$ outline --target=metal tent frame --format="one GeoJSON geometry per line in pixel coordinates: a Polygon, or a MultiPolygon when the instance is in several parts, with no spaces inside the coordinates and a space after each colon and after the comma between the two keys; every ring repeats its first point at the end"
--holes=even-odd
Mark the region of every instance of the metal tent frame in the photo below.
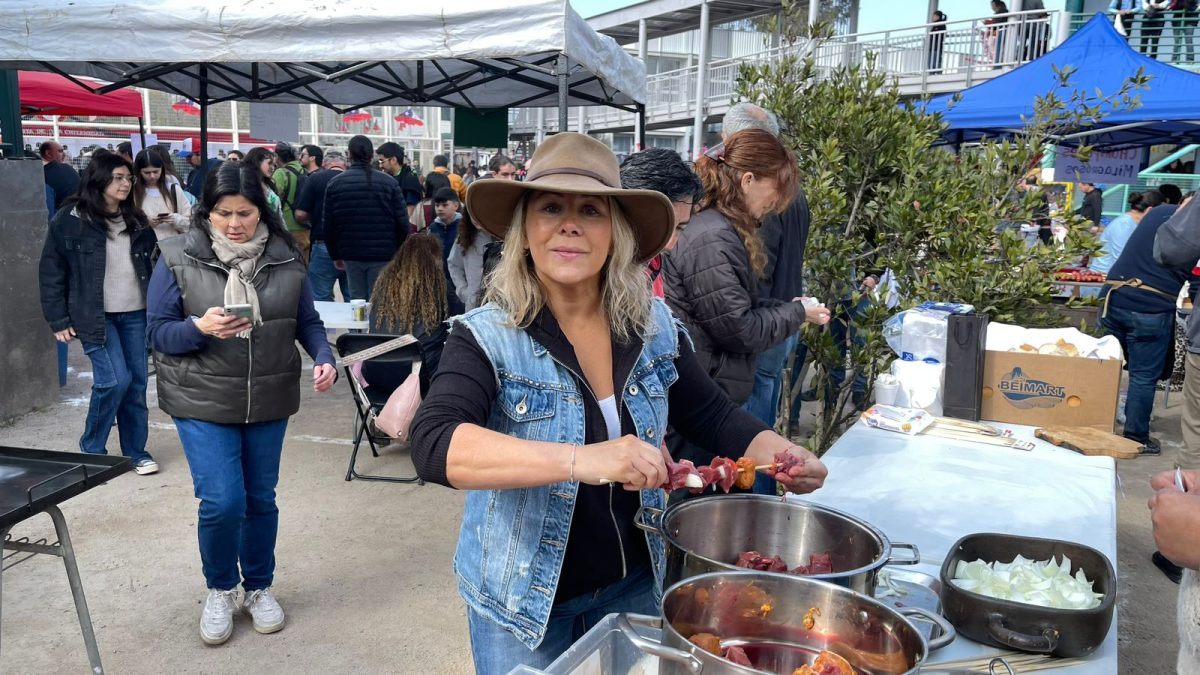
{"type": "Polygon", "coordinates": [[[645,66],[610,39],[595,32],[562,0],[519,0],[466,10],[446,0],[433,0],[422,8],[405,8],[403,13],[367,0],[353,0],[296,13],[296,7],[283,0],[227,5],[219,0],[199,4],[172,0],[147,8],[101,0],[53,0],[35,5],[19,0],[0,0],[0,67],[55,72],[95,94],[132,86],[151,88],[195,100],[200,108],[200,154],[207,156],[208,108],[229,101],[317,104],[340,113],[372,105],[437,105],[481,110],[525,106],[557,106],[561,130],[565,130],[569,105],[604,105],[644,116],[645,66]],[[90,77],[112,83],[98,89],[79,78],[90,77]],[[31,24],[42,28],[29,34],[24,28],[31,24]]]}

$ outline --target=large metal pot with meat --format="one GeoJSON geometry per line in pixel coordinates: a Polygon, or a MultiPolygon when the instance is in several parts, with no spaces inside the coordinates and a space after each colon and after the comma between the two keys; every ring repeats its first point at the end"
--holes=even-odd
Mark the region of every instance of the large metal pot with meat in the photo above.
{"type": "Polygon", "coordinates": [[[669,586],[686,578],[710,572],[742,570],[734,564],[745,551],[757,551],[768,557],[778,555],[792,568],[808,564],[813,554],[830,556],[833,572],[805,576],[841,585],[868,596],[873,595],[878,571],[885,565],[917,564],[921,557],[914,545],[893,543],[879,530],[861,519],[820,505],[768,496],[738,494],[689,500],[671,505],[664,511],[642,508],[634,520],[640,529],[663,536],[667,543],[667,565],[664,585],[669,586]],[[912,556],[903,558],[893,557],[893,549],[906,549],[912,556]]]}
{"type": "Polygon", "coordinates": [[[940,620],[946,632],[931,644],[901,613],[919,614],[927,618],[929,613],[917,608],[896,609],[846,588],[804,577],[752,571],[710,573],[689,578],[669,588],[663,596],[661,617],[622,615],[617,622],[627,637],[645,652],[660,656],[660,674],[748,675],[765,673],[790,675],[799,666],[812,664],[821,651],[830,651],[845,658],[860,674],[893,675],[918,672],[930,649],[946,645],[955,637],[952,626],[940,620]],[[704,649],[690,640],[702,632],[719,638],[723,656],[704,649]],[[661,641],[656,642],[633,631],[632,622],[662,627],[661,641]],[[739,648],[751,665],[740,665],[728,659],[730,647],[739,648]]]}

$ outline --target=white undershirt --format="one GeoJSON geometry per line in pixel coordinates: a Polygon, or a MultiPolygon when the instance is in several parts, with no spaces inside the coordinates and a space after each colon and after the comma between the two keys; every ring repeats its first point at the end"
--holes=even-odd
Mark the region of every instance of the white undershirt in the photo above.
{"type": "Polygon", "coordinates": [[[620,419],[615,394],[606,398],[597,400],[605,421],[609,440],[615,440],[621,436],[621,430],[620,419]]]}

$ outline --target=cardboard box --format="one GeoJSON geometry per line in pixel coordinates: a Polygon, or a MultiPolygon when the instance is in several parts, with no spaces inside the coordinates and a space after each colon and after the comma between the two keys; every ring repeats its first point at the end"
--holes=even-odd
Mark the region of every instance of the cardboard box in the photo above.
{"type": "Polygon", "coordinates": [[[1121,360],[1104,360],[1012,352],[987,351],[984,359],[982,419],[1034,426],[1054,425],[1091,427],[1112,432],[1114,427],[1122,365],[1121,360]]]}

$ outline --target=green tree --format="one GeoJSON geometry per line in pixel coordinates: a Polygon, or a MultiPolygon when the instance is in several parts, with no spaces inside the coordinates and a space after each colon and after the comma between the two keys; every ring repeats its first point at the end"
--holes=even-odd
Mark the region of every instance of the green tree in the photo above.
{"type": "MultiPolygon", "coordinates": [[[[816,428],[807,445],[821,454],[858,415],[849,403],[855,373],[866,378],[868,399],[876,374],[885,368],[892,355],[882,335],[882,324],[894,311],[932,300],[970,303],[997,321],[1033,326],[1058,325],[1058,317],[1044,309],[1051,303],[1050,273],[1097,249],[1084,221],[1070,214],[1062,214],[1069,232],[1063,245],[1028,247],[1018,230],[1006,224],[1029,222],[1040,199],[1039,189],[1022,190],[1022,179],[1036,168],[1044,148],[1056,138],[1102,118],[1106,110],[1137,105],[1136,92],[1148,79],[1140,72],[1111,97],[1077,92],[1065,98],[1053,93],[1036,98],[1035,113],[1019,133],[1004,139],[988,139],[958,152],[940,144],[946,122],[905,104],[893,78],[875,68],[870,54],[861,64],[830,70],[819,69],[803,52],[818,43],[790,35],[796,53],[776,61],[742,66],[738,95],[778,114],[785,141],[796,153],[802,183],[813,212],[805,260],[808,293],[826,302],[857,336],[844,358],[826,328],[806,327],[803,337],[814,360],[814,385],[821,400],[816,428]],[[879,300],[859,288],[865,275],[888,269],[896,277],[896,292],[879,300]],[[844,365],[848,371],[840,387],[833,387],[832,372],[844,365]],[[862,307],[848,317],[848,307],[862,307]]],[[[1059,72],[1060,83],[1069,83],[1071,71],[1059,72]]]]}

